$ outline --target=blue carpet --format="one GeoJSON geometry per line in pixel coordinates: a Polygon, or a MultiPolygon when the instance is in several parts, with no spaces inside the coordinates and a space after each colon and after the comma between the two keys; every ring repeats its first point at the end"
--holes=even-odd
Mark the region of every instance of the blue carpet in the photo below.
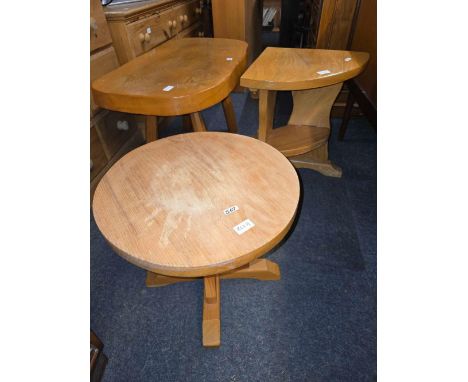
{"type": "MultiPolygon", "coordinates": [[[[293,230],[283,243],[267,256],[278,263],[282,273],[282,279],[274,283],[251,280],[224,280],[221,285],[221,348],[205,349],[201,346],[202,281],[183,283],[161,288],[145,288],[145,271],[128,263],[113,252],[105,242],[91,217],[91,327],[105,344],[104,350],[109,359],[103,381],[376,381],[376,136],[364,118],[351,119],[345,141],[339,143],[336,138],[340,120],[334,120],[330,145],[330,158],[344,170],[342,179],[328,178],[310,170],[300,169],[302,199],[300,212],[293,230]]],[[[233,94],[233,100],[241,134],[254,135],[258,125],[258,102],[245,94],[233,94]]],[[[208,130],[226,130],[222,108],[218,105],[203,112],[208,130]]],[[[278,93],[275,127],[285,123],[291,108],[290,93],[278,93]]],[[[180,118],[160,134],[165,136],[182,131],[180,118]]]]}

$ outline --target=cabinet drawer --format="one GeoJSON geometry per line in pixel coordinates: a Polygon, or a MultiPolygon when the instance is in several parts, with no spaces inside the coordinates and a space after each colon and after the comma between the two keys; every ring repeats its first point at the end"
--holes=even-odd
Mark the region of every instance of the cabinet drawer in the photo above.
{"type": "Polygon", "coordinates": [[[198,23],[192,25],[184,30],[180,33],[178,34],[178,38],[195,37],[202,37],[198,34],[202,32],[201,23],[196,22],[198,23]]]}
{"type": "Polygon", "coordinates": [[[90,143],[91,165],[91,180],[98,175],[100,171],[104,168],[108,161],[100,141],[97,133],[94,127],[91,127],[90,136],[90,143]]]}
{"type": "MultiPolygon", "coordinates": [[[[92,55],[91,54],[90,71],[90,78],[91,82],[109,72],[120,66],[114,49],[111,45],[110,47],[92,55]]],[[[91,113],[93,116],[99,108],[94,102],[91,93],[91,113]]]]}
{"type": "Polygon", "coordinates": [[[93,51],[107,45],[112,43],[112,41],[110,33],[102,7],[100,0],[91,0],[90,7],[90,50],[93,51]]]}
{"type": "Polygon", "coordinates": [[[173,14],[171,9],[167,9],[141,20],[128,24],[127,28],[130,44],[132,45],[135,55],[138,56],[165,42],[176,35],[176,28],[171,27],[169,24],[175,21],[177,26],[178,23],[173,14]]]}
{"type": "Polygon", "coordinates": [[[119,112],[107,111],[103,111],[96,116],[93,120],[95,126],[102,143],[104,151],[108,159],[111,159],[114,155],[133,135],[137,129],[137,122],[134,115],[119,112]]]}
{"type": "Polygon", "coordinates": [[[176,28],[178,32],[182,31],[190,26],[200,20],[201,15],[200,0],[193,0],[174,7],[173,12],[174,18],[177,22],[176,28]]]}

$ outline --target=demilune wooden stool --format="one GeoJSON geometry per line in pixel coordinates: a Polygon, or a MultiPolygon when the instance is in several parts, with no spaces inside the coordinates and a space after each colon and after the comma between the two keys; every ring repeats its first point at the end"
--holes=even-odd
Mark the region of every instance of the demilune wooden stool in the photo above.
{"type": "Polygon", "coordinates": [[[330,134],[330,114],[332,106],[341,88],[344,81],[356,76],[363,70],[369,58],[369,53],[347,51],[312,49],[278,48],[268,47],[263,52],[241,77],[240,84],[251,89],[259,89],[259,120],[258,139],[268,143],[283,153],[298,168],[309,168],[328,176],[341,177],[342,172],[340,168],[331,163],[328,157],[328,141],[330,134]],[[287,125],[283,127],[273,129],[274,110],[277,91],[292,91],[293,99],[293,110],[287,125]]]}
{"type": "Polygon", "coordinates": [[[221,102],[223,107],[229,133],[237,133],[237,127],[230,93],[238,85],[240,77],[246,66],[247,43],[239,40],[212,38],[185,38],[174,39],[136,58],[93,82],[92,89],[95,103],[101,107],[111,110],[136,114],[146,115],[146,141],[151,142],[158,138],[157,116],[184,116],[185,122],[192,125],[194,131],[207,131],[200,111],[221,102]]]}
{"type": "Polygon", "coordinates": [[[300,189],[297,173],[292,165],[279,151],[261,141],[246,136],[214,132],[196,132],[168,137],[145,145],[127,154],[114,165],[101,180],[94,195],[93,210],[96,222],[104,237],[116,252],[131,263],[148,270],[146,282],[148,288],[204,278],[203,319],[203,346],[220,346],[220,279],[239,278],[251,278],[261,280],[280,280],[279,266],[271,261],[259,258],[280,242],[292,225],[298,204],[300,189]]]}

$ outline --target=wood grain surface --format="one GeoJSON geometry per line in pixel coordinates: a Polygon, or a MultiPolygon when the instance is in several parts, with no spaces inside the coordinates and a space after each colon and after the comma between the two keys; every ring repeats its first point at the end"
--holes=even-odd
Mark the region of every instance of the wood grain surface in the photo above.
{"type": "Polygon", "coordinates": [[[258,89],[279,90],[302,90],[316,88],[340,83],[361,73],[369,58],[369,54],[364,52],[345,51],[337,50],[307,49],[285,48],[268,47],[263,52],[246,71],[242,76],[240,82],[241,86],[258,89]],[[331,71],[327,74],[320,74],[316,73],[325,70],[331,71]]]}
{"type": "Polygon", "coordinates": [[[184,39],[175,39],[151,51],[136,58],[115,70],[101,77],[92,83],[93,94],[95,103],[102,107],[107,109],[137,114],[165,116],[188,114],[205,109],[224,100],[237,85],[240,77],[245,68],[246,60],[247,42],[229,39],[197,38],[186,38],[184,39]],[[168,85],[174,87],[167,90],[168,85]]]}
{"type": "Polygon", "coordinates": [[[300,191],[297,173],[289,161],[278,151],[264,142],[245,136],[215,132],[204,132],[175,135],[145,145],[129,153],[115,164],[102,179],[96,190],[93,202],[94,217],[99,228],[114,250],[130,262],[155,273],[179,277],[193,277],[219,274],[244,265],[261,256],[280,242],[290,228],[296,212],[300,191]],[[234,231],[234,227],[249,218],[256,225],[240,235],[234,231]],[[223,211],[232,206],[238,206],[238,210],[227,215],[223,211]]]}

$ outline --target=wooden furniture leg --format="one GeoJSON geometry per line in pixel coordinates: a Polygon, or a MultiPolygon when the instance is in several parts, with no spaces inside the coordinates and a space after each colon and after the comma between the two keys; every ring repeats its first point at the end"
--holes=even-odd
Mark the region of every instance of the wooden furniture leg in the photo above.
{"type": "MultiPolygon", "coordinates": [[[[220,346],[220,330],[221,326],[220,317],[220,279],[250,279],[275,281],[280,279],[280,270],[278,264],[266,259],[257,259],[248,264],[222,274],[203,277],[204,283],[204,292],[203,311],[202,330],[203,346],[210,347],[220,346]]],[[[159,287],[173,284],[181,282],[187,282],[201,279],[200,277],[196,278],[172,277],[158,274],[148,271],[146,281],[146,287],[159,287]]]]}
{"type": "Polygon", "coordinates": [[[205,125],[203,118],[200,112],[190,113],[191,122],[193,127],[193,130],[196,132],[203,132],[207,131],[205,125]]]}
{"type": "Polygon", "coordinates": [[[145,122],[146,124],[146,142],[148,143],[154,141],[158,138],[158,134],[157,117],[155,116],[146,116],[145,122]]]}
{"type": "Polygon", "coordinates": [[[236,118],[232,102],[230,95],[229,95],[222,101],[222,105],[226,121],[228,131],[231,133],[237,133],[238,129],[237,127],[236,118]]]}
{"type": "Polygon", "coordinates": [[[262,141],[267,142],[267,137],[271,132],[273,128],[273,123],[276,97],[277,91],[269,90],[259,89],[259,122],[258,139],[262,141]]]}
{"type": "Polygon", "coordinates": [[[346,105],[341,124],[338,137],[338,140],[341,141],[343,140],[347,127],[351,116],[355,98],[352,91],[349,91],[349,94],[346,103],[346,105]]]}
{"type": "Polygon", "coordinates": [[[189,132],[193,131],[193,128],[190,115],[188,114],[182,116],[182,125],[185,132],[189,132]]]}
{"type": "Polygon", "coordinates": [[[210,276],[204,277],[204,292],[203,315],[203,321],[202,326],[203,346],[210,347],[220,346],[220,284],[219,275],[214,276],[210,276]]]}

